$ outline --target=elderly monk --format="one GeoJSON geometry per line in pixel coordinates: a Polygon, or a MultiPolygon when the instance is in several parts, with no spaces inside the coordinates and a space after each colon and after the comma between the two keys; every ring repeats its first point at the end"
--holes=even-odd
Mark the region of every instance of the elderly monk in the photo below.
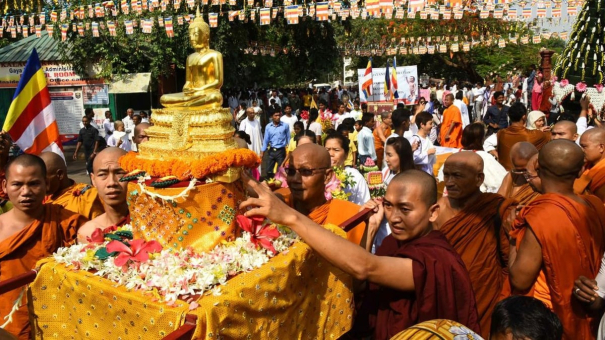
{"type": "Polygon", "coordinates": [[[47,170],[48,184],[47,197],[45,203],[51,203],[63,206],[66,209],[79,214],[90,220],[100,215],[104,212],[102,203],[98,198],[97,190],[89,185],[81,183],[76,183],[67,176],[67,167],[64,159],[54,152],[42,152],[39,157],[44,161],[47,170]]]}
{"type": "MultiPolygon", "coordinates": [[[[328,152],[323,146],[308,143],[298,146],[291,154],[290,162],[286,169],[288,187],[291,193],[289,203],[299,212],[307,216],[316,223],[321,225],[328,224],[340,225],[359,211],[360,207],[354,203],[343,200],[335,199],[327,200],[325,196],[326,186],[334,175],[331,166],[331,160],[328,152]]],[[[348,240],[360,245],[365,229],[365,223],[361,223],[347,233],[348,240]]]]}
{"type": "Polygon", "coordinates": [[[468,151],[463,151],[451,155],[446,161],[443,169],[445,186],[449,195],[442,197],[439,201],[441,212],[436,222],[436,229],[441,231],[452,246],[460,255],[466,266],[474,289],[481,328],[481,335],[488,338],[492,312],[502,293],[506,294],[509,290],[505,274],[508,243],[501,244],[502,240],[506,239],[501,227],[501,218],[512,200],[505,200],[501,195],[490,193],[481,193],[480,188],[484,178],[482,158],[474,152],[468,151]]]}
{"type": "Polygon", "coordinates": [[[366,294],[355,323],[356,339],[362,338],[364,331],[373,331],[375,340],[386,340],[408,327],[432,319],[450,319],[461,323],[475,331],[479,329],[474,297],[468,274],[461,259],[441,233],[433,230],[433,224],[438,216],[436,180],[428,174],[419,170],[409,170],[396,175],[390,183],[383,202],[369,201],[366,205],[376,213],[369,220],[370,237],[376,232],[384,215],[391,226],[392,234],[386,237],[375,256],[361,247],[346,241],[307,218],[304,214],[294,211],[273,195],[268,188],[248,179],[247,184],[258,194],[258,198],[250,198],[240,205],[247,216],[264,216],[276,223],[289,226],[315,251],[334,265],[359,280],[369,282],[366,294]]]}
{"type": "Polygon", "coordinates": [[[561,139],[565,139],[573,141],[576,141],[578,137],[577,129],[577,125],[573,122],[565,120],[563,120],[556,123],[551,130],[551,139],[554,140],[561,139]]]}
{"type": "MultiPolygon", "coordinates": [[[[6,176],[2,183],[2,187],[13,204],[13,209],[4,214],[0,215],[0,282],[34,269],[36,262],[50,255],[60,247],[68,246],[75,241],[78,228],[86,222],[85,218],[58,205],[48,204],[43,204],[46,193],[47,183],[46,168],[44,162],[39,157],[25,154],[16,158],[7,165],[6,176]]],[[[29,316],[25,295],[13,317],[12,321],[4,329],[22,339],[29,339],[29,316]]],[[[8,315],[21,292],[21,288],[0,295],[0,316],[4,317],[8,315]]]]}
{"type": "Polygon", "coordinates": [[[557,140],[549,143],[540,151],[537,168],[543,194],[525,207],[519,214],[511,232],[509,268],[511,286],[517,291],[528,291],[535,283],[541,269],[544,270],[546,281],[550,290],[553,310],[561,320],[564,330],[564,339],[594,339],[591,329],[591,323],[597,321],[583,311],[582,307],[576,299],[572,299],[574,280],[580,276],[595,277],[599,270],[602,256],[605,249],[605,209],[602,203],[597,197],[589,195],[575,195],[573,188],[574,180],[580,175],[584,162],[584,156],[581,149],[574,142],[566,140],[557,140]]]}
{"type": "Polygon", "coordinates": [[[605,203],[605,128],[593,128],[583,133],[580,139],[580,145],[584,152],[584,156],[586,168],[581,177],[577,179],[574,185],[574,190],[577,194],[588,193],[592,194],[600,198],[603,203],[605,203]]]}
{"type": "Polygon", "coordinates": [[[524,104],[517,102],[512,105],[508,111],[510,125],[508,128],[502,129],[497,133],[497,149],[500,162],[508,172],[512,169],[511,157],[510,155],[512,147],[519,142],[526,141],[534,145],[538,150],[550,140],[550,136],[548,133],[538,130],[530,130],[526,128],[527,114],[527,109],[524,104]]]}
{"type": "Polygon", "coordinates": [[[110,227],[123,225],[130,222],[129,217],[129,212],[126,200],[128,182],[122,182],[119,180],[125,176],[126,172],[119,164],[119,158],[127,152],[117,147],[111,147],[105,149],[99,153],[93,162],[93,172],[91,175],[92,183],[97,189],[101,200],[102,200],[105,213],[97,217],[84,225],[78,233],[78,242],[83,243],[87,243],[90,236],[98,229],[103,230],[110,227]]]}
{"type": "Polygon", "coordinates": [[[502,197],[515,199],[519,205],[525,205],[539,195],[539,193],[535,192],[527,182],[525,175],[527,171],[528,162],[531,157],[538,154],[537,148],[532,144],[528,142],[520,142],[511,147],[511,162],[513,167],[505,177],[498,192],[502,197]]]}

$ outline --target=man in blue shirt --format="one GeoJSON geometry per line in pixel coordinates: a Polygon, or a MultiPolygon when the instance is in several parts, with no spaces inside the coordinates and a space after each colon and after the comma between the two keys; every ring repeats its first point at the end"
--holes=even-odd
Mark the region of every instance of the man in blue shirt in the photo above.
{"type": "Polygon", "coordinates": [[[267,177],[270,178],[274,176],[274,171],[275,165],[280,166],[284,161],[286,154],[286,146],[288,145],[290,138],[290,132],[288,124],[284,123],[280,121],[281,115],[281,110],[277,110],[271,115],[273,121],[266,126],[262,148],[261,159],[263,158],[265,152],[268,152],[268,158],[267,177]]]}
{"type": "Polygon", "coordinates": [[[374,139],[372,131],[375,125],[374,114],[370,113],[365,113],[362,117],[363,128],[358,133],[357,140],[358,138],[358,160],[361,165],[365,164],[367,158],[370,158],[376,162],[377,159],[374,142],[374,139]]]}
{"type": "Polygon", "coordinates": [[[496,91],[493,96],[496,101],[496,105],[489,106],[483,120],[487,127],[487,132],[486,137],[497,132],[498,130],[503,129],[508,127],[508,111],[509,107],[503,104],[505,99],[503,91],[496,91]]]}

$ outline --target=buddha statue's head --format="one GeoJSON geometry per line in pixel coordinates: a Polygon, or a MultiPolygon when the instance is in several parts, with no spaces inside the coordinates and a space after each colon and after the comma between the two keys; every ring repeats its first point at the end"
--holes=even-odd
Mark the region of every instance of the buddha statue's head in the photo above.
{"type": "Polygon", "coordinates": [[[198,9],[196,17],[193,21],[189,26],[189,34],[191,46],[195,49],[200,48],[205,48],[209,47],[209,42],[210,32],[209,25],[205,22],[200,14],[198,9]]]}

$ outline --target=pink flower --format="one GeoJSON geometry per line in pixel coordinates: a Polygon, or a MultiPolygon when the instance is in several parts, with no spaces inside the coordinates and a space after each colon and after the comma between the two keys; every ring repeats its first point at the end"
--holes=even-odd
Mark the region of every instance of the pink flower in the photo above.
{"type": "Polygon", "coordinates": [[[555,82],[558,80],[558,76],[557,78],[554,74],[552,77],[552,81],[555,82]]]}
{"type": "Polygon", "coordinates": [[[303,110],[300,115],[302,120],[308,120],[309,118],[309,112],[305,110],[303,110]]]}
{"type": "Polygon", "coordinates": [[[115,259],[114,262],[116,266],[124,266],[130,259],[134,262],[145,262],[149,260],[149,253],[154,253],[162,251],[162,246],[156,241],[152,241],[146,242],[142,239],[137,239],[130,242],[130,247],[119,241],[113,241],[107,244],[106,249],[109,253],[115,252],[119,253],[115,259]]]}
{"type": "Polygon", "coordinates": [[[601,93],[603,89],[603,85],[601,84],[597,84],[593,87],[595,87],[599,93],[601,93]]]}
{"type": "Polygon", "coordinates": [[[332,196],[332,192],[340,189],[341,183],[339,179],[338,179],[336,175],[333,175],[330,181],[326,184],[325,189],[324,195],[327,200],[331,200],[333,198],[332,196]]]}
{"type": "Polygon", "coordinates": [[[95,229],[91,235],[86,237],[87,242],[95,244],[104,242],[106,240],[105,239],[104,235],[112,232],[117,230],[117,226],[111,226],[104,229],[98,228],[95,229]]]}
{"type": "Polygon", "coordinates": [[[250,218],[243,215],[236,215],[236,221],[241,229],[250,233],[251,235],[251,241],[256,248],[259,245],[275,254],[277,253],[272,243],[272,240],[280,236],[279,232],[276,228],[272,227],[268,224],[264,224],[264,218],[259,216],[254,216],[250,218]]]}
{"type": "Polygon", "coordinates": [[[585,92],[587,88],[587,84],[584,82],[580,82],[576,84],[576,87],[575,87],[578,92],[585,92]]]}
{"type": "Polygon", "coordinates": [[[566,87],[569,83],[570,82],[566,79],[562,79],[560,82],[560,86],[562,87],[566,87]]]}

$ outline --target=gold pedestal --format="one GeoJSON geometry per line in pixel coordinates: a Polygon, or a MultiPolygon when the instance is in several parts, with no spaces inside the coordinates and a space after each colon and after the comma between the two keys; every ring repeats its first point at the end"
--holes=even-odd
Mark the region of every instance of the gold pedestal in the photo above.
{"type": "Polygon", "coordinates": [[[229,108],[211,109],[200,109],[182,107],[176,108],[154,109],[151,120],[154,125],[146,130],[149,141],[139,146],[139,157],[146,159],[163,160],[179,158],[189,160],[203,159],[208,156],[229,150],[236,149],[237,145],[233,138],[234,129],[231,124],[232,120],[229,108]]]}

